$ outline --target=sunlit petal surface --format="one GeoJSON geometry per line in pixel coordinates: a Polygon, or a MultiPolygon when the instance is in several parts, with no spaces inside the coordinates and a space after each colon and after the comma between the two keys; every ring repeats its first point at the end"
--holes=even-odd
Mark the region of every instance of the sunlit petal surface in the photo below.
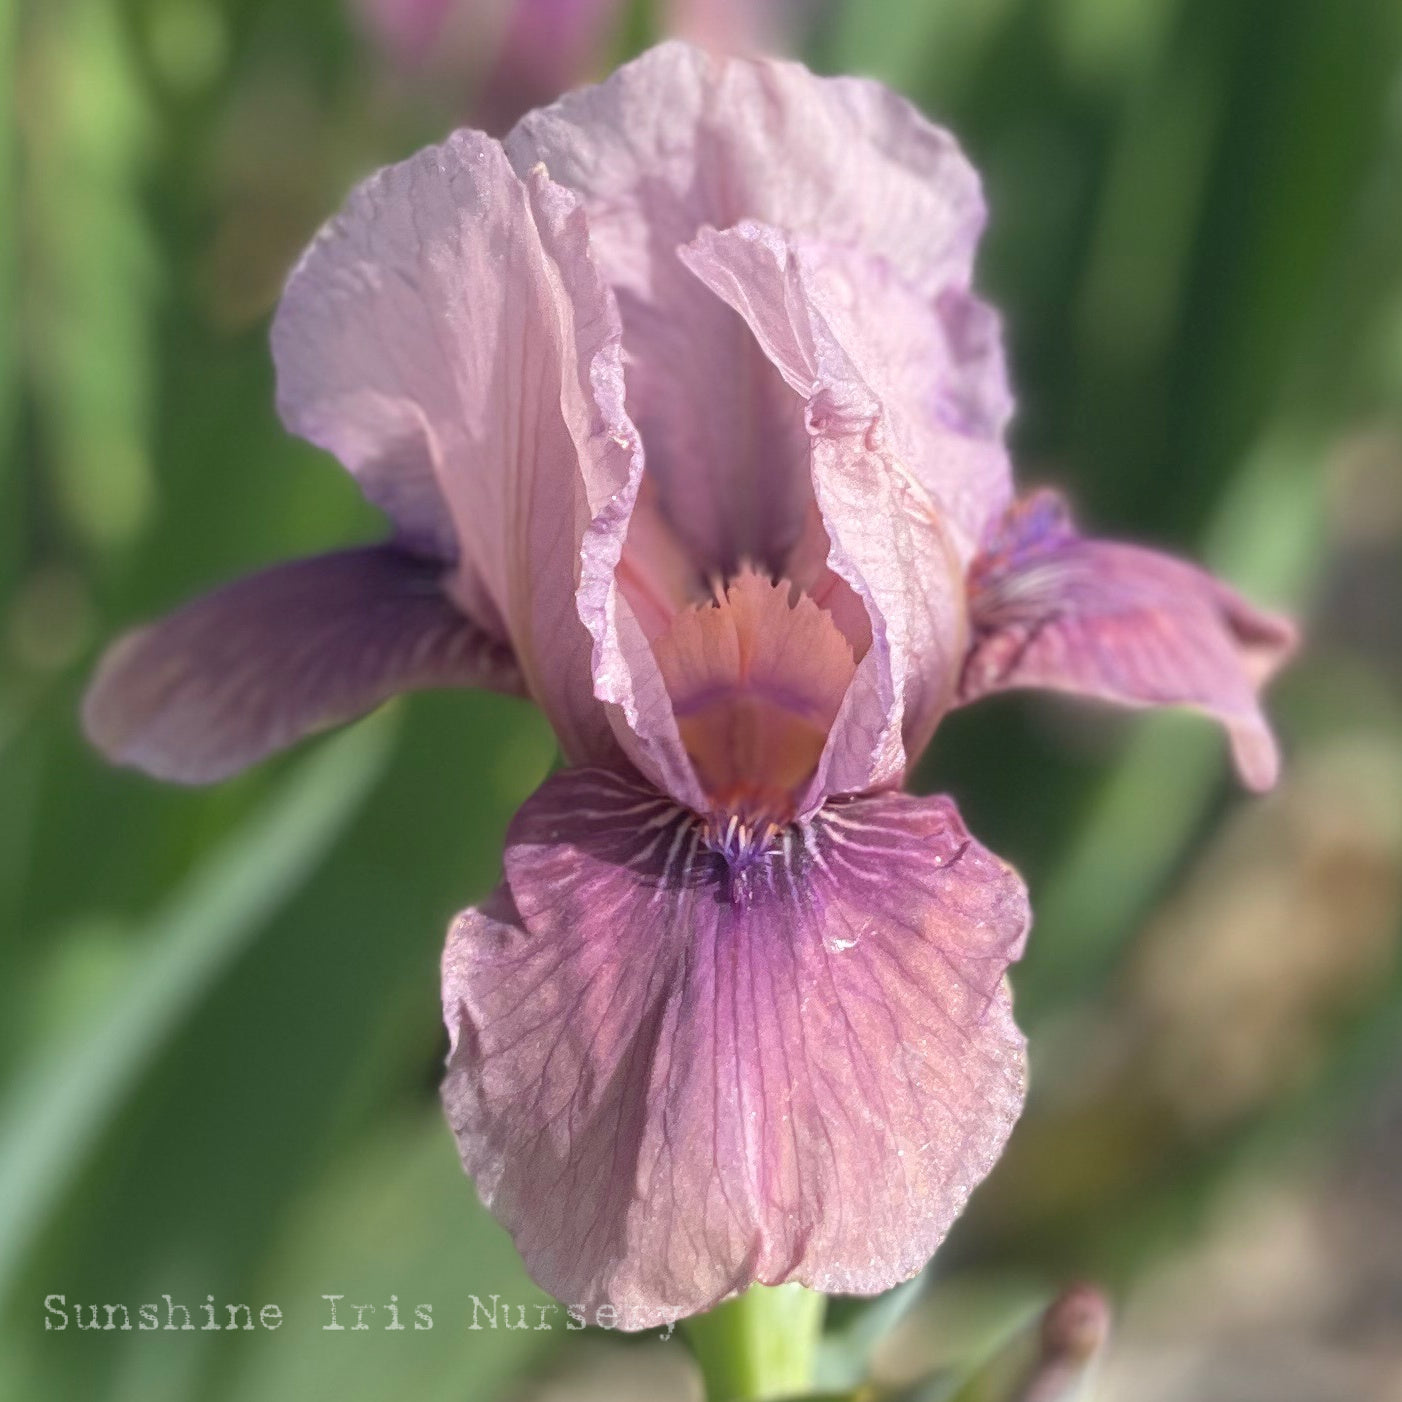
{"type": "Polygon", "coordinates": [[[1276,744],[1256,692],[1295,648],[1296,631],[1287,620],[1252,607],[1226,586],[1186,561],[1135,546],[1080,537],[1057,495],[1043,491],[1022,502],[995,531],[975,568],[970,592],[974,639],[961,683],[961,701],[1012,687],[1045,687],[1133,706],[1189,705],[1212,715],[1227,728],[1240,777],[1252,788],[1265,789],[1274,784],[1280,766],[1276,744]]]}
{"type": "Polygon", "coordinates": [[[601,771],[579,770],[553,777],[519,813],[508,839],[505,883],[492,902],[459,918],[444,954],[444,1004],[453,1044],[444,1096],[464,1160],[485,1200],[510,1229],[534,1277],[559,1298],[585,1307],[613,1303],[632,1329],[692,1313],[751,1283],[797,1279],[830,1291],[877,1291],[919,1270],[1000,1150],[1022,1105],[1023,1041],[1012,1021],[1004,971],[1020,951],[1029,915],[1019,879],[970,838],[949,800],[886,795],[833,804],[814,822],[790,829],[763,861],[737,872],[706,845],[699,820],[635,783],[601,771]]]}
{"type": "Polygon", "coordinates": [[[109,757],[164,779],[195,784],[223,778],[310,734],[358,717],[397,693],[428,687],[482,687],[519,694],[523,683],[509,649],[456,609],[442,588],[443,565],[385,545],[294,561],[238,580],[119,640],[107,653],[83,706],[86,733],[109,757]]]}

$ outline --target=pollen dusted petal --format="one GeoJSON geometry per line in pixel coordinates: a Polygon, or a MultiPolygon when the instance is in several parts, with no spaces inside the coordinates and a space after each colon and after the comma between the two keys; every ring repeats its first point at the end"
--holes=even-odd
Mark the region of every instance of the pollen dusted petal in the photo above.
{"type": "Polygon", "coordinates": [[[1005,969],[1020,953],[1029,914],[1019,878],[970,838],[950,800],[888,794],[830,803],[809,825],[787,829],[768,860],[736,878],[703,840],[700,820],[640,784],[594,769],[556,774],[522,809],[509,833],[504,885],[490,904],[462,915],[451,931],[443,960],[443,1006],[452,1044],[443,1096],[465,1165],[541,1286],[571,1305],[619,1307],[625,1327],[642,1328],[702,1310],[751,1284],[796,1280],[825,1291],[872,1294],[919,1271],[1000,1152],[1022,1106],[1025,1045],[1012,1020],[1005,969]]]}
{"type": "Polygon", "coordinates": [[[687,752],[709,797],[727,811],[786,820],[793,815],[795,799],[815,768],[856,666],[850,646],[828,615],[806,596],[791,599],[791,586],[746,569],[711,603],[694,606],[677,615],[670,630],[655,642],[654,649],[687,752]]]}
{"type": "Polygon", "coordinates": [[[1259,705],[1258,690],[1292,653],[1297,635],[1287,619],[1258,610],[1201,569],[1165,554],[1117,542],[1081,538],[1056,492],[1041,491],[1016,504],[992,533],[971,572],[970,595],[973,635],[958,694],[961,703],[1008,688],[1044,687],[1132,706],[1187,705],[1203,711],[1226,726],[1241,779],[1252,789],[1268,789],[1275,781],[1280,763],[1275,739],[1259,705]]]}

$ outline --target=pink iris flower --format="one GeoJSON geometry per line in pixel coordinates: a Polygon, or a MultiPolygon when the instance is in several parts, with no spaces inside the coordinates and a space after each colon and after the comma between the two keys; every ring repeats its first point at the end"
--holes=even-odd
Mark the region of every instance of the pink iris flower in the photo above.
{"type": "Polygon", "coordinates": [[[527,801],[510,828],[500,889],[452,925],[443,962],[443,1002],[451,1043],[443,1100],[466,1167],[544,1289],[586,1310],[609,1303],[638,1329],[704,1309],[754,1282],[800,1281],[828,1292],[877,1292],[921,1269],[1001,1150],[1024,1101],[1024,1050],[1005,979],[1030,923],[1022,881],[970,836],[949,798],[907,796],[900,785],[945,711],[995,690],[1042,686],[1122,703],[1194,705],[1224,723],[1245,782],[1268,787],[1278,760],[1256,693],[1292,646],[1292,630],[1192,566],[1142,548],[1081,538],[1054,494],[1014,500],[1003,433],[1012,409],[997,318],[969,289],[984,208],[976,175],[950,136],[875,82],[817,78],[795,63],[717,58],[674,42],[520,122],[502,144],[468,130],[368,179],[292,271],[272,332],[285,423],[336,456],[396,525],[389,543],[296,562],[230,585],[113,647],[86,702],[88,732],[111,757],[177,781],[211,781],[413,687],[484,686],[529,694],[548,714],[568,764],[527,801]]]}

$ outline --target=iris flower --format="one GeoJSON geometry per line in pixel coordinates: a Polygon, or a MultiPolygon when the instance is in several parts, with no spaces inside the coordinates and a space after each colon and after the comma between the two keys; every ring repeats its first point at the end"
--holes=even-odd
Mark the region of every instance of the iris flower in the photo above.
{"type": "Polygon", "coordinates": [[[1030,924],[1022,881],[968,833],[951,799],[903,794],[901,784],[946,711],[996,690],[1040,686],[1130,705],[1193,705],[1224,723],[1245,783],[1269,786],[1278,758],[1256,694],[1291,646],[1291,629],[1194,567],[1142,548],[1082,538],[1055,494],[1015,499],[1003,434],[1012,408],[997,317],[970,289],[984,207],[976,174],[949,135],[881,85],[669,44],[519,123],[502,144],[469,130],[367,179],[292,271],[271,335],[286,425],[336,456],[396,528],[387,544],[291,563],[230,585],[115,645],[86,703],[88,732],[111,757],[173,780],[210,781],[413,687],[486,686],[530,695],[553,724],[566,764],[527,801],[509,829],[500,889],[453,924],[442,965],[451,1046],[443,1098],[466,1168],[543,1288],[584,1309],[610,1304],[636,1329],[704,1309],[754,1282],[800,1281],[828,1292],[876,1292],[920,1270],[1001,1150],[1024,1101],[1024,1052],[1005,977],[1030,924]]]}

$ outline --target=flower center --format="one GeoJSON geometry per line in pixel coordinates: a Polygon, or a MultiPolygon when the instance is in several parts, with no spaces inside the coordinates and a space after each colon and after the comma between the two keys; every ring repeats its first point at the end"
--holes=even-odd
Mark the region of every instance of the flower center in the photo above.
{"type": "Polygon", "coordinates": [[[711,601],[683,608],[653,645],[683,742],[701,785],[716,808],[717,831],[735,841],[765,846],[775,830],[793,818],[802,789],[813,774],[855,667],[853,650],[828,613],[785,581],[774,582],[748,567],[741,570],[711,601]]]}

